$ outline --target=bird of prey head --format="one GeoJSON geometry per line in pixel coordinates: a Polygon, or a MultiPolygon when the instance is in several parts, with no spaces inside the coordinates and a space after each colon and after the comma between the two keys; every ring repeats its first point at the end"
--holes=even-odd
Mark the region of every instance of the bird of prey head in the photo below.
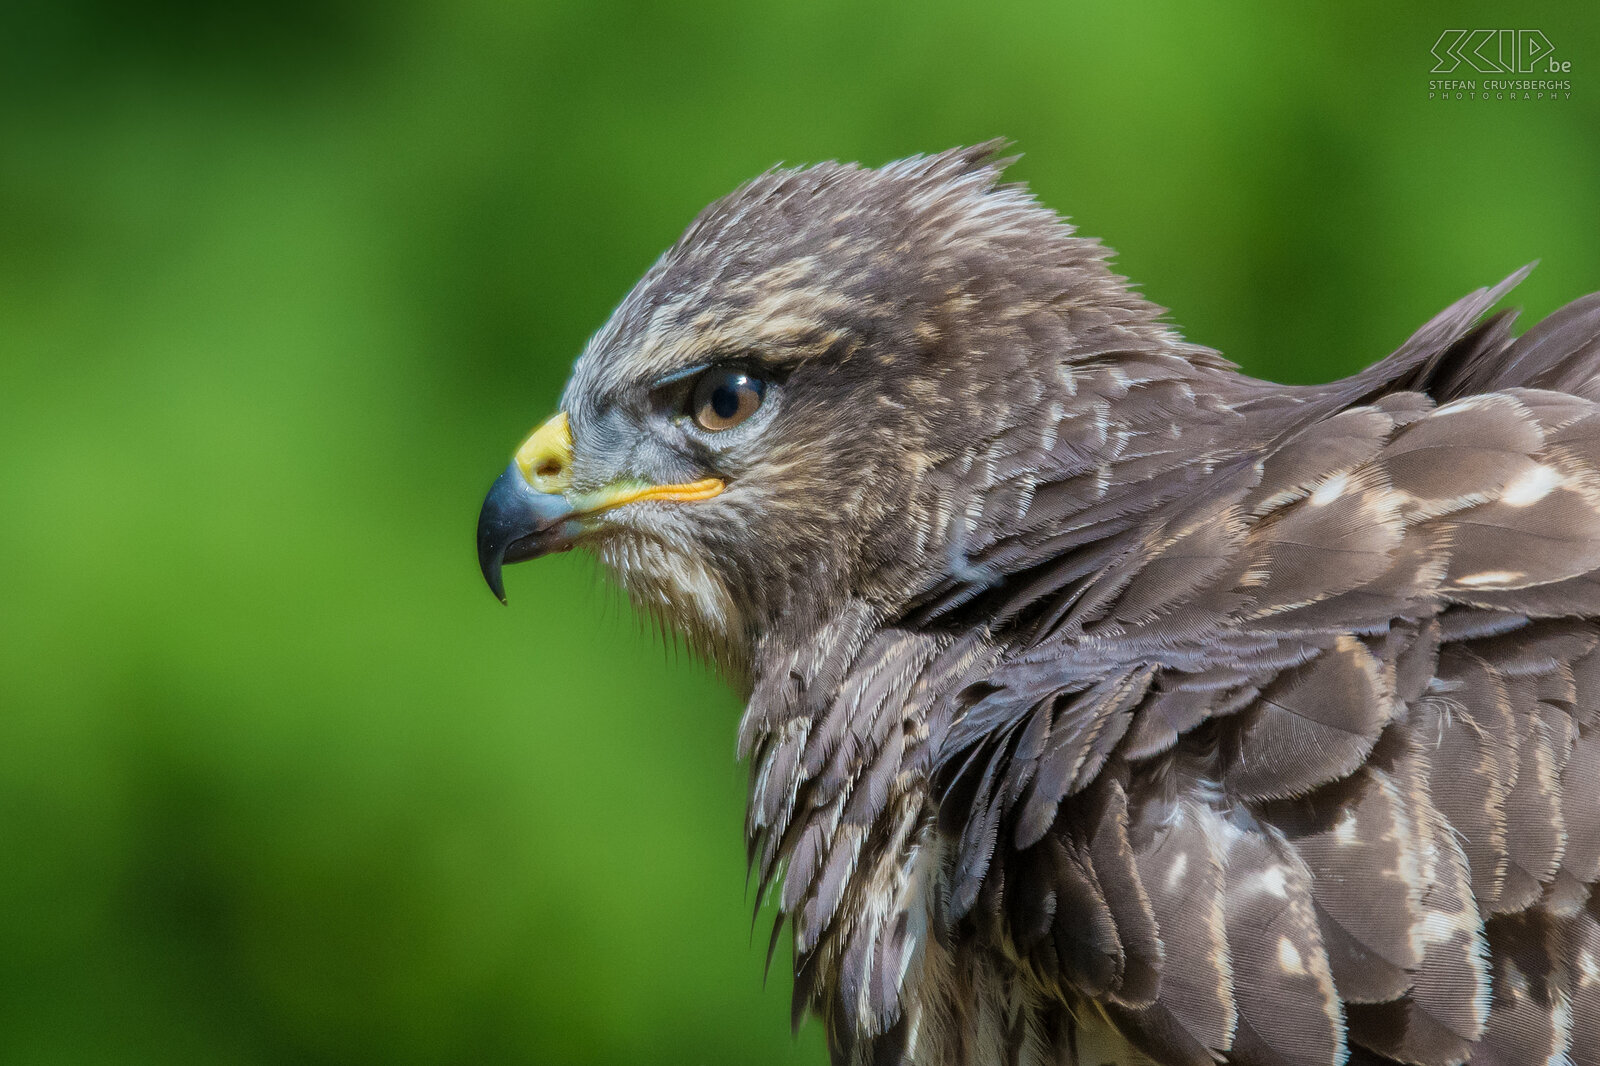
{"type": "Polygon", "coordinates": [[[707,209],[626,298],[578,360],[558,415],[525,442],[492,495],[478,546],[487,578],[500,593],[499,563],[580,544],[594,550],[641,608],[684,630],[697,647],[736,669],[748,662],[754,644],[773,628],[805,634],[849,593],[889,613],[945,572],[961,546],[938,543],[956,516],[940,475],[975,458],[986,443],[1048,413],[1036,347],[1124,334],[1123,343],[1176,343],[1153,305],[1135,295],[1106,268],[1104,247],[1079,237],[1018,186],[996,186],[992,146],[869,170],[835,164],[765,174],[707,209]]]}
{"type": "Polygon", "coordinates": [[[1284,1064],[1600,1062],[1600,675],[1600,296],[1578,301],[1517,338],[1509,315],[1483,316],[1522,275],[1462,299],[1368,371],[1325,386],[1291,387],[1255,380],[1181,335],[1107,266],[1107,250],[1007,183],[993,143],[868,169],[836,164],[766,173],[705,210],[640,281],[582,353],[556,415],[527,437],[484,501],[477,534],[483,576],[503,600],[501,565],[580,545],[596,554],[637,604],[722,666],[748,699],[739,748],[750,763],[749,860],[794,941],[796,1012],[822,1016],[836,1063],[1284,1064]]]}

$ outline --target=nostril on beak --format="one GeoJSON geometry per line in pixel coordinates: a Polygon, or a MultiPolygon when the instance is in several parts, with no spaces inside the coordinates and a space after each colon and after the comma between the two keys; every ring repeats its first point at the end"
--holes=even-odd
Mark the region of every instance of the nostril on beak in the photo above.
{"type": "Polygon", "coordinates": [[[537,429],[519,448],[514,462],[537,491],[554,494],[562,493],[568,488],[571,474],[572,439],[567,416],[562,412],[537,429]]]}

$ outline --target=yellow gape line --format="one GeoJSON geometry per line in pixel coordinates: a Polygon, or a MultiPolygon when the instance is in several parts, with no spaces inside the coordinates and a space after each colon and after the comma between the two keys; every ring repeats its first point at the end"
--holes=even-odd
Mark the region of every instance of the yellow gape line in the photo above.
{"type": "Polygon", "coordinates": [[[683,502],[694,502],[710,499],[720,494],[724,488],[724,482],[713,477],[689,483],[670,485],[647,485],[635,487],[620,485],[603,490],[592,498],[598,500],[600,505],[589,510],[602,510],[618,507],[630,503],[651,500],[683,502]]]}

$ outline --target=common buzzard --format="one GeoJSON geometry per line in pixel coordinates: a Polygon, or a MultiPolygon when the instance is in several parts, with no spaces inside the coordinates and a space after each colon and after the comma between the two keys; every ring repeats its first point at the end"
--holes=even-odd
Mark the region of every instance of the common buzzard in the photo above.
{"type": "Polygon", "coordinates": [[[1492,307],[1522,275],[1464,297],[1367,371],[1328,385],[1293,387],[1248,378],[1215,352],[1188,342],[1108,265],[1108,252],[1010,183],[992,144],[870,168],[833,164],[768,172],[705,210],[641,280],[578,360],[558,413],[524,443],[485,501],[477,534],[482,569],[498,595],[501,564],[581,545],[595,553],[643,611],[682,633],[748,697],[739,746],[751,769],[747,836],[752,869],[793,940],[795,1013],[822,1017],[835,1063],[1311,1066],[1600,1063],[1600,580],[1600,293],[1574,302],[1518,337],[1492,307]]]}

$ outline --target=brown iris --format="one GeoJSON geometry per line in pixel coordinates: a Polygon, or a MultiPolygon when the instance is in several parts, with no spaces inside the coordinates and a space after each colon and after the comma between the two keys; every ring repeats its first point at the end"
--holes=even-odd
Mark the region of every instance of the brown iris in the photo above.
{"type": "Polygon", "coordinates": [[[765,382],[740,369],[718,368],[707,372],[698,379],[691,394],[690,411],[696,423],[705,430],[716,432],[733,428],[752,416],[762,403],[766,389],[765,382]]]}

